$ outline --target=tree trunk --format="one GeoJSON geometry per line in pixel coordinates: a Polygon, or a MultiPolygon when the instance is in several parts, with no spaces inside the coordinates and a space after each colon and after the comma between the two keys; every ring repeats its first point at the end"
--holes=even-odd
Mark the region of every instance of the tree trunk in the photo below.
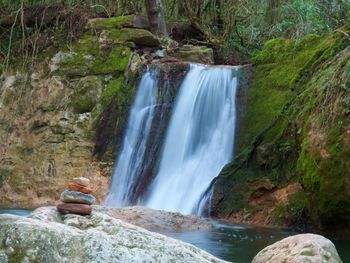
{"type": "Polygon", "coordinates": [[[161,0],[145,0],[145,3],[148,17],[151,31],[156,35],[159,36],[167,36],[167,32],[164,14],[164,12],[161,0]]]}

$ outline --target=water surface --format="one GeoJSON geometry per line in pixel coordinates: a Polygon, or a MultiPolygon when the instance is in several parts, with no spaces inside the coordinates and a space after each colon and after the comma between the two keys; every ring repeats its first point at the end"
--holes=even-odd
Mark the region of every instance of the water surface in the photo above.
{"type": "MultiPolygon", "coordinates": [[[[221,224],[213,221],[214,229],[209,231],[207,230],[195,231],[178,233],[170,232],[162,232],[166,235],[186,242],[194,245],[208,252],[221,259],[238,263],[250,263],[256,254],[264,248],[284,238],[299,233],[294,231],[274,228],[261,227],[241,225],[236,225],[232,226],[221,224]]],[[[336,247],[339,254],[344,263],[350,262],[350,239],[348,240],[332,240],[336,247]]]]}

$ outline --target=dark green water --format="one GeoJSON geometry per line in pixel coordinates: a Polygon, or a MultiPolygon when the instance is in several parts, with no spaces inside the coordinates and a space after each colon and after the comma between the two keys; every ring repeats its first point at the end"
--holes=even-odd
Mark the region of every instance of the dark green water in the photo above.
{"type": "MultiPolygon", "coordinates": [[[[214,255],[219,258],[237,263],[250,263],[256,254],[265,247],[288,236],[299,233],[293,231],[273,228],[238,225],[231,226],[218,223],[214,221],[214,229],[207,231],[176,232],[162,232],[162,234],[190,243],[214,255]]],[[[349,240],[332,240],[336,246],[339,254],[344,263],[350,262],[350,237],[349,240]]],[[[19,209],[1,209],[0,214],[13,214],[21,216],[28,216],[31,210],[19,209]]]]}
{"type": "MultiPolygon", "coordinates": [[[[288,236],[298,234],[297,232],[273,228],[237,225],[233,226],[225,225],[215,222],[214,223],[215,228],[210,231],[197,231],[178,233],[163,232],[163,234],[192,244],[214,255],[219,258],[237,263],[250,263],[256,254],[265,247],[288,236]]],[[[344,241],[332,240],[335,245],[340,256],[344,263],[350,262],[350,240],[344,241]]]]}

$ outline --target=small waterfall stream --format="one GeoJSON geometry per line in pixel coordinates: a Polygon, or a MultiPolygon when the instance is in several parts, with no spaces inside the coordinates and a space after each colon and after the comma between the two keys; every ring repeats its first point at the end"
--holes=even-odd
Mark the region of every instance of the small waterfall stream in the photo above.
{"type": "MultiPolygon", "coordinates": [[[[189,70],[178,92],[167,130],[159,160],[158,169],[152,183],[147,186],[146,195],[142,197],[144,205],[152,208],[180,212],[185,214],[200,213],[204,203],[201,199],[214,177],[218,175],[224,165],[232,159],[234,142],[236,113],[237,69],[230,67],[191,65],[189,70]]],[[[106,200],[107,205],[116,207],[134,204],[135,196],[133,196],[135,189],[142,173],[143,163],[146,159],[145,154],[149,137],[157,101],[158,83],[154,72],[147,72],[142,79],[131,111],[122,149],[117,160],[109,195],[106,200]]]]}
{"type": "Polygon", "coordinates": [[[200,65],[192,65],[180,89],[167,133],[160,163],[159,171],[149,190],[149,195],[146,201],[146,206],[157,209],[180,212],[186,214],[195,212],[202,196],[212,180],[232,157],[235,125],[235,100],[237,80],[232,69],[221,67],[208,67],[200,65]]]}
{"type": "Polygon", "coordinates": [[[124,139],[122,149],[119,155],[113,175],[109,194],[105,202],[108,206],[119,207],[127,205],[133,193],[134,187],[142,168],[146,146],[150,131],[157,100],[157,78],[154,71],[147,71],[142,78],[137,92],[134,104],[132,106],[124,139]]]}

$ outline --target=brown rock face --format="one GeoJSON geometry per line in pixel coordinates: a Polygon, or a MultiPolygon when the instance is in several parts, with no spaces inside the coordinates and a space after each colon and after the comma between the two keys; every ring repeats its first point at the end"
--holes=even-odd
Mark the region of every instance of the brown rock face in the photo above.
{"type": "Polygon", "coordinates": [[[92,189],[88,187],[84,186],[81,185],[73,182],[72,182],[68,184],[68,189],[75,191],[82,192],[80,193],[90,194],[92,191],[92,189]]]}
{"type": "Polygon", "coordinates": [[[71,204],[63,203],[65,204],[61,204],[57,205],[57,209],[60,213],[65,214],[71,213],[75,214],[84,215],[90,215],[92,210],[91,206],[84,204],[71,204]]]}

